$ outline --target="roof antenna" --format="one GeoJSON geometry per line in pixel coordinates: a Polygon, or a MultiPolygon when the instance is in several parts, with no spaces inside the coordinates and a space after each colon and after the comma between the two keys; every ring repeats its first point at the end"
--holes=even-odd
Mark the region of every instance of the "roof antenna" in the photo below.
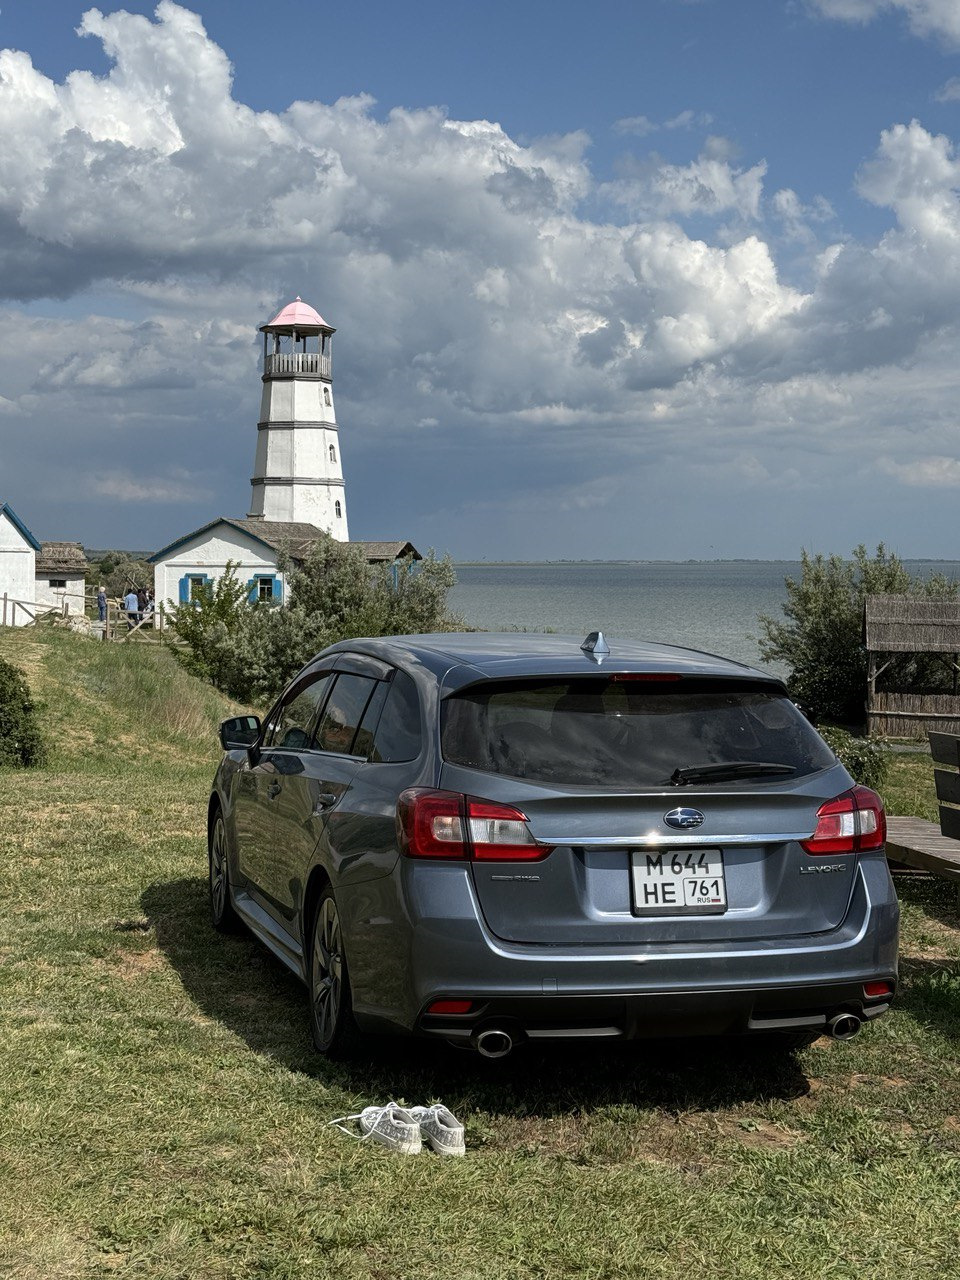
{"type": "Polygon", "coordinates": [[[581,646],[581,650],[593,661],[598,665],[601,665],[605,656],[609,655],[610,650],[601,631],[589,633],[581,646]]]}

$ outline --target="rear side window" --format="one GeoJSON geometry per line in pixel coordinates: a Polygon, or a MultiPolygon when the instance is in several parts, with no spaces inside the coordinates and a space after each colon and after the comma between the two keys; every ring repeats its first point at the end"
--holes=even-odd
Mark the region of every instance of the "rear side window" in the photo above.
{"type": "Polygon", "coordinates": [[[351,754],[354,740],[368,701],[377,682],[367,677],[345,673],[337,675],[336,682],[326,704],[317,734],[317,745],[322,751],[351,754]]]}
{"type": "Polygon", "coordinates": [[[833,765],[834,756],[785,694],[754,684],[699,680],[656,682],[594,679],[495,682],[473,687],[447,699],[442,709],[441,746],[446,761],[493,773],[555,785],[600,785],[621,791],[664,786],[674,770],[739,761],[789,766],[795,778],[833,765]]]}
{"type": "Polygon", "coordinates": [[[420,755],[422,745],[419,698],[413,678],[398,670],[389,688],[386,702],[376,732],[371,760],[381,762],[398,762],[414,760],[420,755]]]}

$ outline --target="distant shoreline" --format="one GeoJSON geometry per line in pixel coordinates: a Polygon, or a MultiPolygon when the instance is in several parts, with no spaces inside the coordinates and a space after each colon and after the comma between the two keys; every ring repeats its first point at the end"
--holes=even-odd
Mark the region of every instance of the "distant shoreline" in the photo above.
{"type": "MultiPolygon", "coordinates": [[[[799,559],[759,558],[740,558],[688,559],[681,560],[665,559],[566,559],[527,561],[505,560],[451,560],[454,567],[470,568],[475,567],[533,567],[571,565],[676,565],[709,564],[801,564],[799,559]]],[[[960,559],[899,556],[902,562],[908,564],[933,564],[960,565],[960,559]]]]}

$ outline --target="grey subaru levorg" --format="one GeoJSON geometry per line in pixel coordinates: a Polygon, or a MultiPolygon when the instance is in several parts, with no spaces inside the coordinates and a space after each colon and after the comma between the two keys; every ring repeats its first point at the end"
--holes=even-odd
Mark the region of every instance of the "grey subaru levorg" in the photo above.
{"type": "Polygon", "coordinates": [[[898,908],[884,854],[885,816],[879,796],[854,781],[772,676],[717,657],[671,646],[610,641],[595,633],[587,638],[522,634],[442,634],[349,640],[322,652],[293,680],[264,720],[243,716],[221,725],[222,758],[208,809],[212,923],[221,930],[243,924],[307,984],[314,1042],[323,1053],[343,1050],[359,1031],[412,1033],[472,1047],[488,1057],[502,1057],[524,1041],[761,1034],[784,1045],[802,1045],[824,1034],[847,1039],[891,1006],[897,975],[898,908]]]}

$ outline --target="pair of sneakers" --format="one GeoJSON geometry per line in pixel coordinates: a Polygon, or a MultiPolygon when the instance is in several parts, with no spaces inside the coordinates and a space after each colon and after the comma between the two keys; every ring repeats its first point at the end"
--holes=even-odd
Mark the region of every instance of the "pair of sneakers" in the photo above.
{"type": "Polygon", "coordinates": [[[349,1134],[353,1131],[344,1128],[343,1121],[356,1121],[361,1131],[361,1137],[378,1143],[401,1154],[412,1155],[419,1154],[425,1144],[440,1155],[465,1156],[464,1126],[442,1103],[406,1108],[394,1102],[381,1106],[369,1106],[356,1115],[344,1117],[331,1123],[349,1134]]]}

